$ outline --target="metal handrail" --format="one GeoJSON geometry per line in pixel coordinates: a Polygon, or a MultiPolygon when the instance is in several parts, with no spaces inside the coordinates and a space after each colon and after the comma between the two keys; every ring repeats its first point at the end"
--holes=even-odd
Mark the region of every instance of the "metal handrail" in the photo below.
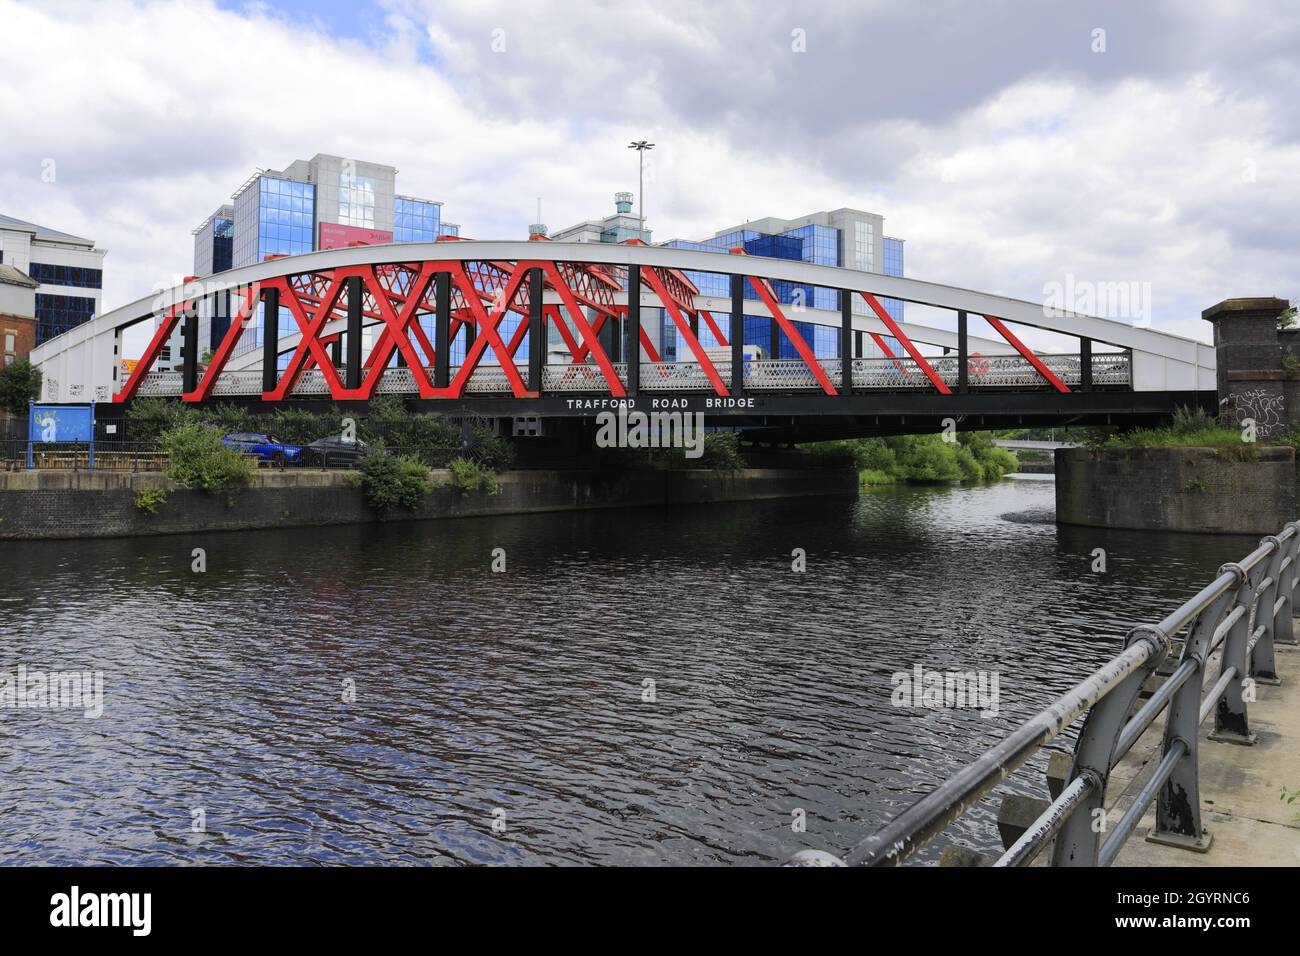
{"type": "MultiPolygon", "coordinates": [[[[935,388],[921,364],[909,357],[851,359],[852,388],[859,391],[928,391],[935,388]]],[[[812,369],[800,359],[768,359],[745,360],[743,372],[744,388],[755,392],[819,391],[822,385],[812,369]]],[[[968,375],[968,386],[975,389],[1042,388],[1051,387],[1034,364],[1021,354],[1000,354],[973,358],[978,367],[968,375]]],[[[712,391],[714,386],[703,366],[690,358],[680,361],[640,362],[639,387],[645,390],[712,391]]],[[[608,390],[608,382],[598,365],[566,362],[544,364],[542,391],[557,394],[608,390]]],[[[1132,357],[1126,352],[1092,356],[1092,386],[1132,387],[1132,357]]],[[[213,397],[261,394],[263,381],[261,369],[224,370],[213,383],[213,397]]],[[[468,393],[511,393],[511,384],[500,365],[487,360],[475,369],[464,387],[468,393]]],[[[183,392],[183,373],[153,371],[143,376],[136,395],[142,397],[175,397],[183,392]]],[[[377,394],[410,394],[417,391],[415,380],[407,367],[363,370],[363,379],[382,373],[375,390],[377,394]]],[[[1079,386],[1083,380],[1079,355],[1039,353],[1035,357],[1068,386],[1079,386]]],[[[322,370],[315,368],[301,371],[293,385],[292,394],[301,397],[330,394],[330,386],[322,370]]],[[[955,356],[930,357],[931,370],[951,387],[959,383],[959,363],[955,356]]],[[[818,359],[821,369],[838,384],[842,379],[842,361],[836,358],[818,359]]],[[[716,373],[727,382],[731,377],[730,360],[712,361],[716,373]]],[[[627,366],[620,363],[613,366],[617,377],[627,385],[627,366]]],[[[527,382],[528,366],[516,365],[520,378],[527,382]]],[[[460,366],[452,365],[451,374],[455,376],[460,366]]],[[[432,377],[435,369],[425,368],[426,375],[432,377]]],[[[342,378],[344,369],[334,370],[342,378]]]]}
{"type": "Polygon", "coordinates": [[[786,865],[900,865],[1086,712],[1087,716],[1077,739],[1069,780],[1060,794],[995,863],[999,866],[1025,866],[1051,844],[1053,865],[1109,865],[1154,800],[1158,814],[1153,840],[1204,850],[1210,840],[1201,824],[1198,779],[1198,726],[1213,712],[1217,716],[1213,739],[1249,743],[1255,740],[1248,730],[1244,681],[1276,682],[1273,642],[1293,642],[1291,611],[1299,580],[1300,522],[1290,522],[1277,536],[1268,536],[1243,561],[1223,565],[1216,579],[1155,625],[1141,625],[1130,631],[1123,651],[870,836],[838,858],[819,851],[797,853],[786,865]],[[1098,812],[1105,818],[1103,802],[1112,769],[1150,725],[1167,711],[1159,765],[1103,843],[1092,823],[1098,812]],[[1133,711],[1144,682],[1169,655],[1175,635],[1187,631],[1178,666],[1135,715],[1133,711]],[[1203,697],[1205,666],[1211,654],[1222,645],[1221,674],[1203,697]]]}

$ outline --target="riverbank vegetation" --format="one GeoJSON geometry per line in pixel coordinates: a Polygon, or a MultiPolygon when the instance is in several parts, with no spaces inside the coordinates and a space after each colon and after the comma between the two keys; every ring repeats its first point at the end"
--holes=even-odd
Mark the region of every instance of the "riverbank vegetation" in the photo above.
{"type": "Polygon", "coordinates": [[[1201,408],[1178,407],[1169,425],[1149,428],[1138,428],[1127,431],[1094,438],[1087,443],[1090,447],[1115,448],[1205,447],[1240,446],[1244,444],[1242,430],[1234,427],[1225,427],[1201,408]]]}
{"type": "Polygon", "coordinates": [[[344,412],[336,408],[321,413],[292,408],[280,409],[270,414],[258,414],[237,405],[221,404],[202,409],[164,398],[147,398],[134,400],[127,414],[127,439],[134,442],[165,442],[165,436],[183,426],[198,424],[215,428],[223,435],[242,432],[268,434],[287,444],[306,445],[320,438],[344,434],[345,424],[350,420],[356,438],[375,449],[411,456],[429,463],[444,464],[457,452],[496,472],[510,468],[514,462],[514,446],[483,424],[470,422],[464,433],[437,414],[409,412],[397,396],[381,396],[372,400],[366,413],[344,412]]]}
{"type": "Polygon", "coordinates": [[[969,432],[956,435],[955,440],[936,433],[847,440],[821,443],[812,446],[816,454],[850,457],[859,474],[860,483],[868,486],[900,483],[929,484],[953,482],[985,482],[998,480],[1017,468],[1017,460],[1012,453],[993,444],[993,436],[986,432],[969,432]]]}
{"type": "Polygon", "coordinates": [[[163,446],[169,458],[167,475],[181,487],[230,496],[253,480],[254,465],[248,457],[225,446],[222,441],[223,433],[219,428],[196,422],[190,422],[168,431],[163,437],[163,446]]]}
{"type": "Polygon", "coordinates": [[[419,460],[408,455],[372,454],[362,459],[358,471],[358,482],[368,506],[381,515],[398,508],[412,511],[421,505],[431,489],[431,484],[428,467],[419,460]]]}

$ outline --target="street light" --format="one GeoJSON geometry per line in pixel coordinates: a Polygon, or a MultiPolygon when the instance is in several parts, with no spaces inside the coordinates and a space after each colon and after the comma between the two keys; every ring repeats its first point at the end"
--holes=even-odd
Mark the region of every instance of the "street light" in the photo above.
{"type": "Polygon", "coordinates": [[[639,188],[638,192],[639,216],[641,223],[640,231],[644,240],[644,152],[654,148],[655,144],[642,140],[630,143],[628,148],[638,150],[639,162],[639,188]]]}

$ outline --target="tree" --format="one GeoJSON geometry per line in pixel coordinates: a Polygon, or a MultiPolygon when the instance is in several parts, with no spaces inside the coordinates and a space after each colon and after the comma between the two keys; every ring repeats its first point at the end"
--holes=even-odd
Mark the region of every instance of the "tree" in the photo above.
{"type": "Polygon", "coordinates": [[[17,417],[24,417],[27,413],[29,401],[39,398],[42,382],[42,372],[30,364],[30,360],[23,358],[16,361],[0,369],[0,405],[17,417]]]}

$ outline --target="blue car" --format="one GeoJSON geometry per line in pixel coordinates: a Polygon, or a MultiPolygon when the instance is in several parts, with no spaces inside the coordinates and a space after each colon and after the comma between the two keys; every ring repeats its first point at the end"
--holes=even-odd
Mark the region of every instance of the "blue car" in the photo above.
{"type": "Polygon", "coordinates": [[[267,434],[251,433],[235,433],[224,436],[223,444],[227,447],[245,454],[255,455],[262,461],[278,464],[296,463],[301,460],[303,450],[301,446],[286,444],[267,434]]]}

